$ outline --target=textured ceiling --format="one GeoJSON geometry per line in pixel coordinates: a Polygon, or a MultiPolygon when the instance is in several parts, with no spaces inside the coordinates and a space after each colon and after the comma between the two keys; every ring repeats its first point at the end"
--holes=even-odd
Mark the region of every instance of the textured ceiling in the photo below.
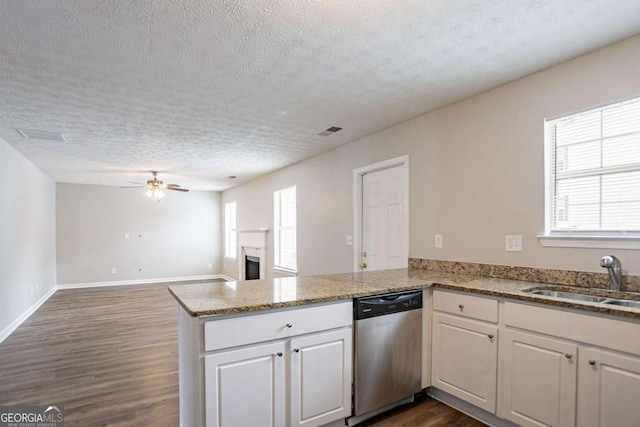
{"type": "Polygon", "coordinates": [[[117,185],[149,179],[148,170],[160,170],[162,180],[201,190],[222,190],[346,143],[421,114],[638,33],[640,29],[640,3],[636,0],[398,0],[232,1],[210,0],[19,0],[0,3],[0,136],[58,182],[117,185]],[[67,143],[23,139],[15,128],[63,133],[67,143]],[[334,124],[345,129],[327,138],[315,135],[334,124]]]}

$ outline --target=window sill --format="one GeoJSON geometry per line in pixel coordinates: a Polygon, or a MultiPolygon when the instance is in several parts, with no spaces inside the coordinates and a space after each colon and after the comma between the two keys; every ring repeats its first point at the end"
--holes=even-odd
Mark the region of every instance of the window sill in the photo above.
{"type": "Polygon", "coordinates": [[[555,236],[539,235],[538,238],[542,246],[547,247],[591,248],[600,249],[640,249],[640,237],[620,237],[598,236],[555,236]]]}
{"type": "Polygon", "coordinates": [[[294,270],[282,267],[277,266],[273,266],[273,271],[281,273],[284,273],[293,276],[297,276],[297,270],[294,270]]]}

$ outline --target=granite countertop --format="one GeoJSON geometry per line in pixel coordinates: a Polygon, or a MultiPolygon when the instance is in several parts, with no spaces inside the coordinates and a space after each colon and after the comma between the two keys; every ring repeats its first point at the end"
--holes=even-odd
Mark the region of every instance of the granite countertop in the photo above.
{"type": "MultiPolygon", "coordinates": [[[[551,285],[542,283],[456,274],[441,273],[417,268],[298,277],[290,277],[265,280],[201,283],[199,284],[176,285],[169,287],[169,291],[183,308],[192,316],[196,317],[216,315],[224,315],[351,299],[357,297],[413,289],[433,287],[462,291],[518,300],[540,303],[632,318],[640,318],[640,309],[569,300],[524,293],[523,290],[538,286],[551,287],[558,290],[575,290],[579,288],[551,285]]],[[[613,295],[607,290],[589,290],[588,293],[599,293],[615,297],[629,297],[624,294],[613,295]]]]}

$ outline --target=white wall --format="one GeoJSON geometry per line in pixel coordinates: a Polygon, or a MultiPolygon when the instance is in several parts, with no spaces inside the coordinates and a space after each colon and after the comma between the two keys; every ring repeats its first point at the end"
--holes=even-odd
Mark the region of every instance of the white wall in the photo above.
{"type": "MultiPolygon", "coordinates": [[[[405,154],[410,156],[410,257],[602,272],[598,258],[611,252],[621,259],[628,274],[640,274],[640,259],[638,250],[609,250],[542,247],[536,237],[544,231],[543,119],[634,97],[640,96],[640,35],[626,40],[400,124],[324,154],[302,162],[223,193],[223,202],[237,201],[238,228],[273,227],[272,191],[297,184],[298,208],[298,261],[300,275],[350,271],[353,264],[352,248],[345,245],[345,234],[352,234],[352,169],[405,154]],[[505,234],[523,234],[524,251],[507,253],[504,249],[505,234]],[[435,233],[444,235],[444,249],[434,249],[433,243],[435,233]]],[[[236,275],[236,264],[225,260],[225,274],[236,275]]]]}
{"type": "Polygon", "coordinates": [[[63,285],[67,284],[178,278],[217,274],[221,271],[221,254],[220,192],[192,191],[188,193],[169,192],[157,205],[144,195],[143,189],[122,189],[117,187],[58,183],[57,188],[57,260],[58,284],[63,285]],[[125,232],[130,235],[129,241],[124,239],[125,232]],[[116,274],[111,274],[111,267],[116,267],[116,274]],[[144,235],[140,240],[138,234],[144,235]]]}
{"type": "Polygon", "coordinates": [[[7,143],[0,139],[0,333],[6,329],[42,297],[56,286],[55,206],[55,183],[7,143]]]}

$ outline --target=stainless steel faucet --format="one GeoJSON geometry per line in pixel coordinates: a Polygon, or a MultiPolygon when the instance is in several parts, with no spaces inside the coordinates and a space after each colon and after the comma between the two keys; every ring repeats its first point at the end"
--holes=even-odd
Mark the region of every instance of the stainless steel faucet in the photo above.
{"type": "Polygon", "coordinates": [[[612,291],[621,291],[622,281],[622,274],[621,263],[619,259],[612,255],[602,256],[600,263],[601,267],[608,269],[610,280],[610,287],[612,291]]]}

